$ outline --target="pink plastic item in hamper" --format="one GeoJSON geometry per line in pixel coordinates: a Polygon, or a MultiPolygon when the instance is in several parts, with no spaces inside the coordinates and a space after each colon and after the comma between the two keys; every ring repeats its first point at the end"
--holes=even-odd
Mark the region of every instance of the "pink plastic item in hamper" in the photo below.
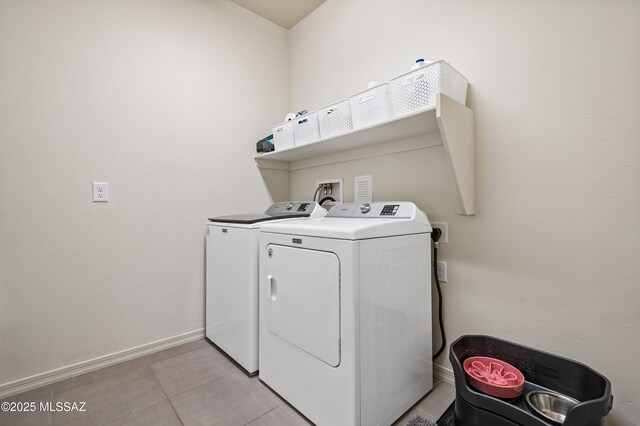
{"type": "Polygon", "coordinates": [[[479,356],[467,358],[464,362],[463,366],[467,380],[473,387],[486,394],[500,398],[509,399],[517,398],[523,393],[524,381],[524,376],[518,369],[507,363],[494,358],[479,356]]]}

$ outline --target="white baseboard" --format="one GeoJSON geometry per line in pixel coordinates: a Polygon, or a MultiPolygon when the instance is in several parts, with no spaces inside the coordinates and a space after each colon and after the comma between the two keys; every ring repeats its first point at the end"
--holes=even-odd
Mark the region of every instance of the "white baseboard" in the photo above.
{"type": "Polygon", "coordinates": [[[434,376],[439,379],[443,381],[447,382],[451,384],[455,384],[455,380],[454,375],[452,369],[447,368],[442,366],[438,364],[434,364],[433,367],[434,376]]]}
{"type": "Polygon", "coordinates": [[[203,338],[204,336],[204,329],[198,329],[186,333],[153,342],[89,360],[81,362],[38,374],[11,382],[0,384],[0,399],[66,379],[109,366],[176,346],[203,338]]]}

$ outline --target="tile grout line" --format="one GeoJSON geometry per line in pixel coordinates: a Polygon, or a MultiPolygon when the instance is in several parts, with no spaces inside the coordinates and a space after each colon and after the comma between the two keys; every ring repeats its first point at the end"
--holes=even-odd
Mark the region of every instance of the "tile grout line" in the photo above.
{"type": "Polygon", "coordinates": [[[275,410],[281,407],[282,406],[281,404],[262,414],[248,422],[243,425],[246,426],[247,426],[259,419],[265,416],[275,410]]]}
{"type": "MultiPolygon", "coordinates": [[[[176,415],[180,423],[180,424],[184,426],[184,422],[180,415],[175,408],[171,399],[164,388],[162,384],[158,378],[152,366],[157,363],[149,364],[148,366],[152,372],[153,377],[156,382],[160,387],[171,407],[171,408],[176,415]]],[[[170,358],[167,358],[167,360],[176,358],[184,354],[180,354],[170,358]]],[[[187,354],[194,351],[188,351],[187,354]]]]}
{"type": "MultiPolygon", "coordinates": [[[[214,382],[232,373],[234,371],[230,371],[218,377],[209,381],[201,384],[193,388],[186,390],[183,391],[175,395],[171,396],[166,395],[168,399],[174,398],[183,394],[200,388],[204,386],[214,382]]],[[[162,389],[162,384],[160,384],[160,385],[162,389]]],[[[164,387],[163,390],[164,392],[164,387]]]]}
{"type": "MultiPolygon", "coordinates": [[[[157,378],[150,364],[145,364],[137,367],[138,370],[143,369],[148,369],[151,373],[150,375],[155,383],[156,383],[161,390],[165,398],[162,400],[134,411],[128,413],[122,416],[117,417],[109,420],[104,423],[101,423],[102,426],[107,425],[124,418],[133,414],[154,406],[166,400],[170,400],[168,396],[162,385],[157,378]]],[[[84,387],[94,385],[95,383],[102,382],[109,379],[111,377],[105,377],[87,384],[61,392],[61,395],[70,392],[75,391],[84,387]]],[[[52,404],[54,400],[55,388],[55,383],[53,383],[51,392],[52,404]]],[[[52,426],[54,426],[53,415],[56,413],[52,413],[52,426]]],[[[143,358],[145,356],[140,356],[142,357],[135,358],[129,361],[143,358]]],[[[182,421],[178,415],[178,418],[182,424],[182,421]]],[[[126,374],[129,375],[130,371],[126,374]]]]}
{"type": "MultiPolygon", "coordinates": [[[[131,412],[109,420],[100,424],[107,425],[125,418],[131,415],[158,405],[164,401],[168,401],[180,424],[184,426],[184,422],[173,403],[172,398],[177,397],[185,393],[196,390],[234,373],[235,369],[231,369],[220,376],[199,385],[195,387],[181,392],[170,397],[159,378],[153,366],[156,364],[176,358],[195,351],[201,350],[203,348],[194,348],[193,350],[178,354],[169,358],[152,363],[145,363],[137,367],[136,370],[145,369],[149,369],[154,383],[161,389],[164,399],[131,412]]],[[[59,388],[55,385],[62,381],[52,383],[49,393],[50,401],[53,403],[58,394],[62,395],[66,393],[79,389],[85,386],[89,386],[102,381],[107,380],[112,376],[108,376],[85,384],[76,388],[72,388],[59,392],[59,388]]],[[[273,394],[280,400],[278,405],[256,417],[247,423],[247,425],[283,406],[283,400],[269,388],[265,387],[269,392],[273,394]]],[[[51,426],[55,425],[54,416],[55,413],[51,412],[48,422],[51,426]]],[[[145,358],[141,356],[128,361],[145,358]]],[[[221,353],[218,349],[213,347],[216,352],[221,353]]],[[[246,377],[249,381],[254,377],[246,377]]],[[[263,384],[256,378],[261,385],[263,384]]]]}
{"type": "MultiPolygon", "coordinates": [[[[53,404],[58,394],[63,395],[68,392],[71,392],[86,386],[90,386],[103,381],[107,380],[113,376],[104,377],[76,387],[72,387],[61,392],[59,390],[57,384],[88,374],[120,364],[142,359],[152,354],[146,354],[113,365],[105,367],[55,382],[44,386],[50,386],[48,401],[53,404]]],[[[109,424],[126,417],[159,404],[167,400],[179,421],[183,426],[184,423],[177,412],[166,391],[160,382],[155,372],[151,366],[157,363],[146,363],[146,362],[136,368],[136,370],[145,369],[149,369],[153,380],[157,386],[161,389],[164,399],[113,419],[109,419],[105,424],[109,424]]],[[[45,425],[55,426],[55,411],[49,411],[45,425]]],[[[170,360],[185,354],[202,349],[203,348],[195,348],[191,350],[165,359],[170,360]]],[[[155,354],[163,351],[153,352],[155,354]]],[[[130,371],[125,374],[129,375],[130,371]]],[[[219,378],[227,375],[225,374],[219,378]]],[[[161,360],[161,362],[166,360],[161,360]]]]}
{"type": "MultiPolygon", "coordinates": [[[[166,401],[168,401],[173,411],[178,419],[179,420],[180,424],[184,426],[184,422],[180,415],[175,408],[169,396],[161,383],[156,375],[156,374],[152,367],[153,364],[150,364],[149,367],[151,369],[154,379],[158,384],[162,390],[166,398],[166,401]]],[[[176,358],[174,357],[170,358],[167,359],[169,359],[176,358]]]]}
{"type": "Polygon", "coordinates": [[[167,399],[168,400],[170,405],[172,409],[176,415],[180,423],[180,424],[184,426],[184,422],[175,408],[170,398],[168,396],[167,399]]]}
{"type": "MultiPolygon", "coordinates": [[[[191,389],[186,390],[170,397],[168,395],[167,397],[174,411],[177,415],[183,426],[185,424],[183,420],[180,415],[175,408],[171,399],[186,393],[194,391],[206,385],[208,385],[216,381],[225,377],[230,374],[234,373],[234,370],[232,370],[221,376],[209,381],[202,384],[191,389]]],[[[245,426],[253,422],[272,411],[282,406],[281,403],[272,409],[260,415],[244,425],[245,426]]],[[[163,386],[160,384],[161,388],[163,386]]]]}
{"type": "MultiPolygon", "coordinates": [[[[129,413],[123,416],[118,417],[110,420],[105,423],[102,423],[101,426],[107,426],[119,420],[123,419],[139,412],[150,408],[160,404],[169,399],[165,399],[167,400],[162,400],[153,404],[140,409],[129,413]]],[[[181,420],[179,421],[183,424],[181,420]]]]}
{"type": "MultiPolygon", "coordinates": [[[[163,350],[142,355],[120,362],[83,373],[66,378],[50,384],[53,388],[53,394],[52,398],[55,398],[57,385],[80,377],[114,367],[141,360],[147,357],[158,354],[164,351],[188,344],[196,342],[199,340],[194,340],[194,341],[170,347],[163,350]]],[[[108,376],[79,385],[73,386],[59,393],[62,394],[69,392],[82,387],[91,385],[97,382],[103,381],[113,376],[108,376]]],[[[153,373],[151,366],[155,363],[165,361],[165,359],[154,363],[144,363],[142,366],[137,367],[137,369],[145,367],[149,367],[153,373]]],[[[175,357],[201,349],[202,348],[196,348],[189,351],[175,355],[167,359],[167,360],[175,358],[175,357]]],[[[131,372],[127,372],[128,375],[131,372]]]]}
{"type": "Polygon", "coordinates": [[[155,376],[155,374],[149,365],[144,365],[138,368],[149,368],[152,374],[153,379],[162,391],[163,394],[166,398],[153,404],[146,406],[134,411],[132,411],[123,416],[118,417],[110,420],[105,423],[102,423],[102,426],[105,426],[114,422],[120,419],[122,419],[131,415],[152,407],[159,404],[168,399],[168,397],[161,384],[160,384],[155,376]]]}
{"type": "Polygon", "coordinates": [[[290,409],[298,416],[302,418],[306,422],[311,425],[314,424],[301,412],[294,406],[285,399],[271,388],[270,386],[263,382],[259,380],[258,383],[262,386],[274,396],[280,400],[280,404],[275,408],[284,407],[290,409]]]}
{"type": "MultiPolygon", "coordinates": [[[[158,385],[162,392],[165,398],[162,400],[155,403],[139,409],[122,416],[110,420],[101,426],[107,426],[107,425],[136,413],[155,406],[165,401],[168,401],[179,420],[182,425],[184,424],[178,413],[176,411],[171,402],[169,397],[166,392],[164,388],[156,376],[155,372],[151,366],[153,364],[146,364],[139,368],[147,368],[151,371],[154,382],[158,385]]],[[[176,358],[174,357],[168,358],[169,359],[176,358]]]]}
{"type": "MultiPolygon", "coordinates": [[[[151,370],[155,381],[158,383],[163,392],[170,404],[172,409],[178,418],[181,424],[184,425],[184,422],[180,415],[177,411],[171,399],[183,394],[199,388],[205,385],[213,382],[231,373],[231,371],[221,376],[209,381],[202,384],[194,388],[184,391],[172,396],[169,396],[157,376],[155,371],[152,366],[157,363],[152,364],[147,365],[151,370]]],[[[199,350],[200,349],[194,349],[193,351],[189,351],[164,360],[158,362],[163,362],[194,351],[199,350]]]]}

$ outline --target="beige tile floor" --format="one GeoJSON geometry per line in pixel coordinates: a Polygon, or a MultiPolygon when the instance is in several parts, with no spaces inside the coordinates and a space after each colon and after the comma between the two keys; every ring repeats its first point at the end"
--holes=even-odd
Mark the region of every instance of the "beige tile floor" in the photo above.
{"type": "MultiPolygon", "coordinates": [[[[248,377],[207,341],[199,340],[98,370],[7,398],[1,401],[39,402],[85,402],[86,412],[0,412],[0,425],[50,426],[55,425],[151,425],[158,426],[183,425],[208,425],[295,426],[309,423],[259,381],[258,377],[248,377]]],[[[395,424],[402,425],[417,415],[433,420],[438,419],[454,399],[453,385],[441,382],[395,424]]]]}

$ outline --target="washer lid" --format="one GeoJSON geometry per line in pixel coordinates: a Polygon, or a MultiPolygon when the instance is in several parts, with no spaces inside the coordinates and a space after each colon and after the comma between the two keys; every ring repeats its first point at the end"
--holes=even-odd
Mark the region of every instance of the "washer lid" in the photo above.
{"type": "Polygon", "coordinates": [[[375,238],[431,232],[432,228],[425,213],[419,210],[413,203],[405,202],[381,202],[364,205],[355,203],[335,205],[324,218],[308,218],[296,219],[275,223],[268,223],[261,226],[261,232],[265,232],[353,240],[375,238]]]}
{"type": "Polygon", "coordinates": [[[209,218],[210,222],[228,223],[243,224],[252,224],[266,221],[282,219],[289,218],[298,218],[307,217],[310,215],[303,213],[289,214],[273,215],[273,216],[262,213],[255,214],[242,214],[209,218]]]}
{"type": "Polygon", "coordinates": [[[321,207],[315,202],[283,202],[281,203],[276,203],[269,207],[264,213],[244,214],[239,214],[209,218],[209,222],[244,224],[252,224],[267,221],[281,219],[306,217],[313,216],[313,217],[324,216],[326,210],[321,207]]]}

